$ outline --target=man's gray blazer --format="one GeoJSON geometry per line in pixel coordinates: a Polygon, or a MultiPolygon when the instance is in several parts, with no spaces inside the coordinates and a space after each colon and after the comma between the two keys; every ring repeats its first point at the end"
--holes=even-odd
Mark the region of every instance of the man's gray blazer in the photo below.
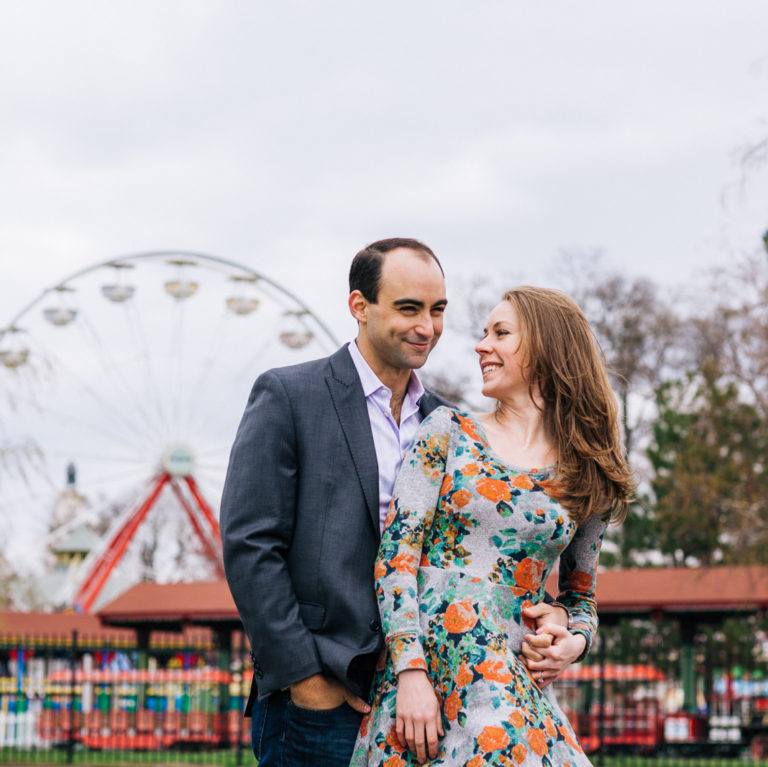
{"type": "MultiPolygon", "coordinates": [[[[221,504],[221,526],[226,576],[250,642],[254,661],[254,682],[246,711],[250,710],[255,695],[262,697],[318,672],[334,676],[363,698],[367,698],[375,661],[383,643],[372,572],[379,543],[378,466],[365,398],[356,369],[346,346],[327,358],[266,372],[255,382],[233,446],[221,504]]],[[[445,401],[426,391],[419,406],[423,417],[445,401]]]]}

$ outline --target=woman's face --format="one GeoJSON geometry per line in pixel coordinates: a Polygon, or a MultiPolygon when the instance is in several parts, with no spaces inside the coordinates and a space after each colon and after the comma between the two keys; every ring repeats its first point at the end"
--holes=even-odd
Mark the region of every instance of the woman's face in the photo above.
{"type": "Polygon", "coordinates": [[[491,311],[483,331],[483,337],[474,350],[479,354],[479,362],[483,380],[482,395],[501,400],[512,396],[528,386],[524,368],[521,330],[517,314],[511,302],[503,300],[491,311]]]}

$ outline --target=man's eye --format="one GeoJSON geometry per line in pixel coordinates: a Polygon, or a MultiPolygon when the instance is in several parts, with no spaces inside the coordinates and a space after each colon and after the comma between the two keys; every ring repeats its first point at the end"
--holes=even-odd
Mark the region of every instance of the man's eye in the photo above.
{"type": "Polygon", "coordinates": [[[401,307],[401,312],[409,314],[413,314],[417,311],[415,307],[401,307]]]}

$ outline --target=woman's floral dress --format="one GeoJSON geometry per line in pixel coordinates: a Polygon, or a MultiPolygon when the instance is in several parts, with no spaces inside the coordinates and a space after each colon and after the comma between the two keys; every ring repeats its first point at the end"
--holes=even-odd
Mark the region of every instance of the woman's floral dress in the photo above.
{"type": "Polygon", "coordinates": [[[442,406],[425,419],[399,474],[375,569],[376,583],[387,651],[375,676],[371,712],[363,720],[350,767],[418,765],[415,756],[400,747],[395,734],[396,677],[404,669],[425,669],[441,701],[445,736],[441,738],[438,756],[428,764],[474,767],[486,765],[590,765],[549,686],[542,692],[518,657],[525,628],[521,608],[543,599],[545,581],[555,561],[560,557],[559,596],[589,644],[597,626],[594,580],[599,551],[606,524],[596,516],[578,527],[547,491],[551,470],[517,470],[494,455],[481,425],[469,414],[442,406]]]}

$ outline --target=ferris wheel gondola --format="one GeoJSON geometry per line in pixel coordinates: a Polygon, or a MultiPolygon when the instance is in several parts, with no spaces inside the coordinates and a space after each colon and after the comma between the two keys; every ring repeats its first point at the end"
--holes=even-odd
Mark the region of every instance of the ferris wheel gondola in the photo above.
{"type": "MultiPolygon", "coordinates": [[[[56,282],[11,318],[0,334],[0,363],[6,390],[12,392],[13,407],[3,414],[4,431],[16,441],[33,440],[42,453],[46,488],[51,488],[70,462],[76,463],[82,491],[112,510],[102,550],[90,553],[72,601],[86,611],[99,602],[117,566],[130,560],[146,517],[164,503],[164,514],[184,522],[195,534],[194,555],[206,562],[209,575],[221,571],[216,514],[231,442],[253,379],[265,369],[329,354],[337,345],[332,333],[301,300],[267,276],[234,261],[198,253],[161,251],[119,257],[91,266],[56,282]]],[[[40,559],[50,514],[50,503],[41,501],[43,480],[35,486],[18,482],[6,495],[14,523],[10,559],[40,559]]],[[[174,572],[167,570],[160,578],[174,578],[174,572]]]]}

